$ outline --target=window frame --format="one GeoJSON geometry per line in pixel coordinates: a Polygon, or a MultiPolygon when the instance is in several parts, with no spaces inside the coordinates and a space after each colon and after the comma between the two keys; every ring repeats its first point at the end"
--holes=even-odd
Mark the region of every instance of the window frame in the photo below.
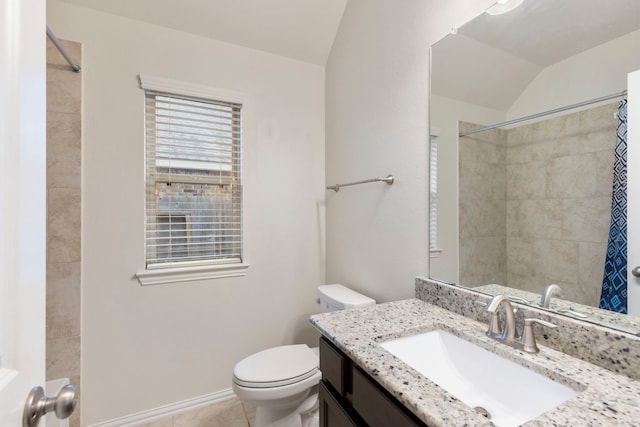
{"type": "MultiPolygon", "coordinates": [[[[172,262],[157,264],[147,267],[146,252],[143,256],[143,267],[135,275],[141,285],[150,285],[198,280],[244,276],[250,265],[246,262],[244,234],[241,234],[240,239],[242,257],[236,262],[222,262],[218,260],[202,261],[190,261],[172,262]]],[[[247,105],[246,95],[240,93],[153,76],[140,74],[139,78],[144,100],[146,96],[143,91],[149,90],[184,96],[216,101],[241,104],[243,117],[240,127],[245,128],[247,105]]],[[[145,172],[143,186],[146,191],[147,177],[145,172]]],[[[146,247],[146,230],[143,230],[143,238],[146,247]]],[[[143,113],[143,122],[146,127],[146,119],[143,113]]],[[[242,154],[243,148],[240,149],[240,157],[242,154]]],[[[241,200],[241,208],[245,201],[241,200]]],[[[146,205],[144,210],[146,218],[146,205]]]]}

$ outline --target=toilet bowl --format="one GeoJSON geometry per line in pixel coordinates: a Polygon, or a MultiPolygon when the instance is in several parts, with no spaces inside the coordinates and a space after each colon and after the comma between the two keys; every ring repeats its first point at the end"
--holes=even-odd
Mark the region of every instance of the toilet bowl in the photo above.
{"type": "MultiPolygon", "coordinates": [[[[318,349],[302,344],[280,346],[264,350],[249,356],[237,363],[234,368],[232,388],[238,398],[257,407],[254,427],[318,427],[318,405],[317,388],[320,378],[318,349]]],[[[319,301],[324,312],[376,304],[374,300],[340,285],[323,285],[318,288],[319,301]]]]}

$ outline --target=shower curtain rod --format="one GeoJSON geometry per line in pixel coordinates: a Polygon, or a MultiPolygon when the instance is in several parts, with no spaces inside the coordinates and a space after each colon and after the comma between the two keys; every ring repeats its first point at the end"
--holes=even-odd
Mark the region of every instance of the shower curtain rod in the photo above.
{"type": "Polygon", "coordinates": [[[77,73],[80,72],[81,67],[73,62],[66,50],[60,43],[55,35],[47,25],[46,28],[46,32],[47,36],[69,64],[72,70],[77,73]]]}
{"type": "Polygon", "coordinates": [[[508,121],[484,127],[471,131],[459,133],[459,137],[462,137],[492,129],[498,128],[517,123],[537,118],[580,107],[616,98],[627,96],[627,90],[618,93],[612,94],[582,102],[558,108],[508,121]]]}

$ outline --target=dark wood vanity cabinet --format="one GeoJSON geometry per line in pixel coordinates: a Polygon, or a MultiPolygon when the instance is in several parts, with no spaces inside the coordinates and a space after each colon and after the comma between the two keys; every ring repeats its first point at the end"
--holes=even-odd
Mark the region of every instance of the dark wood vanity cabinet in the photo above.
{"type": "Polygon", "coordinates": [[[350,358],[323,337],[320,341],[320,369],[322,373],[322,380],[319,385],[320,427],[358,427],[362,426],[379,427],[427,427],[424,423],[409,411],[366,373],[353,363],[350,358]]]}

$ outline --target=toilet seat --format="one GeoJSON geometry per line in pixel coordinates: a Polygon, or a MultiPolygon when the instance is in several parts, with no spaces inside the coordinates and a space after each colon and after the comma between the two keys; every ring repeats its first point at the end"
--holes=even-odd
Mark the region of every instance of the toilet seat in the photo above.
{"type": "Polygon", "coordinates": [[[237,363],[233,371],[234,383],[242,387],[255,388],[267,388],[280,387],[301,382],[315,375],[318,371],[318,355],[305,344],[289,345],[271,348],[254,354],[237,363]]]}

